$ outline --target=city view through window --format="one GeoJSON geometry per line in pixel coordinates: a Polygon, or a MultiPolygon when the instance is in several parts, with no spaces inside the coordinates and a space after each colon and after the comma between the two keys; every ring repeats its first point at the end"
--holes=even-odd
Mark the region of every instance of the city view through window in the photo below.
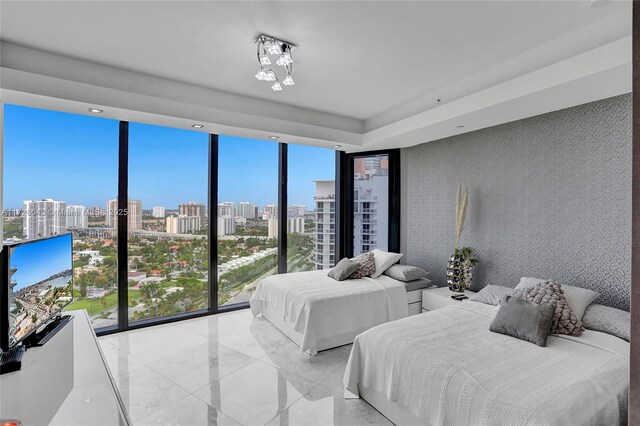
{"type": "MultiPolygon", "coordinates": [[[[11,105],[5,105],[5,115],[3,240],[13,242],[73,232],[74,299],[65,309],[86,309],[95,328],[117,324],[117,217],[118,121],[11,105]]],[[[129,135],[128,263],[127,268],[128,317],[132,321],[206,309],[208,302],[208,273],[210,208],[207,204],[208,184],[208,134],[131,122],[129,135]]],[[[277,273],[278,245],[278,142],[246,139],[221,135],[219,139],[217,229],[219,306],[247,302],[256,284],[265,276],[277,273]]],[[[329,149],[289,145],[289,166],[287,218],[288,268],[289,272],[328,268],[334,265],[335,195],[335,152],[329,149]]]]}
{"type": "Polygon", "coordinates": [[[388,250],[389,185],[389,155],[374,155],[354,158],[354,213],[353,217],[354,233],[354,239],[353,244],[354,256],[377,248],[384,251],[388,250]]]}

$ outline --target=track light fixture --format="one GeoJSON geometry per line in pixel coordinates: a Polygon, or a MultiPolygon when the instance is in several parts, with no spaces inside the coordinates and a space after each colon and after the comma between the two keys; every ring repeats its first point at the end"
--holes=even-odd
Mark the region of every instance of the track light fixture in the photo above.
{"type": "Polygon", "coordinates": [[[283,91],[283,85],[288,86],[295,85],[292,77],[293,65],[292,51],[295,45],[268,35],[262,34],[256,38],[257,48],[257,57],[260,68],[255,77],[261,81],[274,82],[271,86],[273,91],[283,91]],[[276,64],[285,68],[286,76],[281,83],[276,73],[273,69],[268,67],[272,62],[269,55],[277,55],[276,64]]]}

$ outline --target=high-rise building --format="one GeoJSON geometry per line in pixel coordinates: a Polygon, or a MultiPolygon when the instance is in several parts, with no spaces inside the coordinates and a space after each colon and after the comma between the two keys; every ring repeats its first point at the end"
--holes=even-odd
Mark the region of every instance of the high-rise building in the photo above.
{"type": "MultiPolygon", "coordinates": [[[[134,230],[142,230],[142,200],[128,200],[128,209],[127,213],[128,217],[128,225],[129,231],[134,230]]],[[[111,199],[106,202],[106,226],[112,228],[117,228],[118,206],[117,199],[111,199]]]]}
{"type": "Polygon", "coordinates": [[[118,206],[117,199],[110,199],[112,200],[107,200],[105,208],[106,208],[106,212],[105,217],[106,227],[113,228],[117,228],[117,218],[118,206]]]}
{"type": "Polygon", "coordinates": [[[235,204],[232,202],[226,201],[218,204],[218,217],[225,217],[227,216],[234,217],[236,216],[235,211],[235,204]]]}
{"type": "Polygon", "coordinates": [[[191,216],[180,215],[176,216],[170,216],[166,218],[166,232],[170,234],[189,234],[194,233],[200,231],[201,227],[201,220],[199,216],[191,216]]]}
{"type": "Polygon", "coordinates": [[[278,216],[277,209],[277,205],[269,204],[270,205],[266,205],[263,211],[262,218],[263,220],[276,219],[278,216]]]}
{"type": "Polygon", "coordinates": [[[256,208],[256,206],[255,206],[249,202],[240,202],[238,207],[237,216],[247,219],[254,219],[258,216],[255,214],[256,208]]]}
{"type": "Polygon", "coordinates": [[[278,236],[278,219],[276,218],[271,218],[269,219],[268,220],[268,238],[277,238],[278,236]]]}
{"type": "Polygon", "coordinates": [[[166,215],[166,211],[165,207],[161,206],[154,206],[152,210],[152,216],[155,218],[164,218],[166,215]]]}
{"type": "Polygon", "coordinates": [[[199,204],[190,201],[185,204],[179,204],[179,215],[193,217],[200,217],[201,224],[206,224],[206,219],[205,208],[204,204],[199,204]]]}
{"type": "Polygon", "coordinates": [[[287,208],[287,217],[292,218],[300,217],[304,217],[307,213],[307,207],[304,205],[289,205],[287,208]]]}
{"type": "Polygon", "coordinates": [[[236,225],[235,218],[232,216],[226,215],[228,216],[219,216],[217,221],[218,225],[217,234],[219,237],[227,235],[231,235],[235,234],[236,230],[236,225]]]}
{"type": "Polygon", "coordinates": [[[85,206],[81,205],[70,205],[66,207],[66,214],[67,228],[88,228],[88,220],[89,210],[85,206]]]}
{"type": "Polygon", "coordinates": [[[354,205],[353,230],[354,234],[353,249],[355,255],[378,248],[388,250],[388,233],[385,229],[388,223],[388,192],[389,188],[388,165],[388,156],[373,156],[354,160],[359,163],[358,167],[362,170],[363,163],[366,171],[363,175],[356,171],[354,175],[354,205]]]}
{"type": "Polygon", "coordinates": [[[305,228],[304,217],[291,217],[287,219],[287,233],[291,234],[295,233],[299,234],[303,234],[305,232],[305,228]]]}
{"type": "Polygon", "coordinates": [[[335,181],[331,180],[329,181],[316,181],[316,194],[314,198],[316,206],[315,213],[315,234],[314,257],[314,262],[317,270],[332,268],[335,263],[335,181]]]}
{"type": "Polygon", "coordinates": [[[32,239],[60,234],[67,231],[66,222],[66,203],[63,201],[58,201],[51,199],[46,199],[42,200],[24,200],[23,225],[23,235],[28,239],[32,239]]]}

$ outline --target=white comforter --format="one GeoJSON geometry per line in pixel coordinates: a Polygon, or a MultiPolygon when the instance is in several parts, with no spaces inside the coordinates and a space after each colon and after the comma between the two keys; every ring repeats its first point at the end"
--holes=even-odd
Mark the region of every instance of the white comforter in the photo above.
{"type": "Polygon", "coordinates": [[[270,276],[260,282],[250,300],[251,310],[254,316],[261,314],[263,307],[267,306],[282,313],[284,321],[293,323],[294,330],[303,335],[301,351],[314,354],[317,340],[374,326],[386,322],[406,317],[408,313],[407,297],[404,284],[387,276],[341,281],[337,281],[327,276],[327,271],[311,271],[270,276]]]}
{"type": "Polygon", "coordinates": [[[385,394],[389,400],[408,409],[429,425],[616,425],[626,422],[627,397],[629,380],[629,344],[613,336],[588,330],[579,337],[552,335],[548,339],[546,348],[511,337],[490,332],[489,325],[496,312],[494,307],[474,302],[463,303],[375,327],[357,336],[354,342],[344,379],[346,397],[358,397],[358,384],[385,394]]]}

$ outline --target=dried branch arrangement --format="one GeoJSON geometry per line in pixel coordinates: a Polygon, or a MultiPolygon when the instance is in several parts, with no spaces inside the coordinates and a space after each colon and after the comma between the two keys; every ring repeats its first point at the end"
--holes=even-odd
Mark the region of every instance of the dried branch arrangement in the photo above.
{"type": "Polygon", "coordinates": [[[456,220],[455,227],[455,231],[454,248],[457,248],[460,238],[462,232],[464,228],[464,223],[466,218],[466,214],[468,199],[468,189],[465,187],[463,190],[461,183],[458,188],[457,195],[456,220]]]}

